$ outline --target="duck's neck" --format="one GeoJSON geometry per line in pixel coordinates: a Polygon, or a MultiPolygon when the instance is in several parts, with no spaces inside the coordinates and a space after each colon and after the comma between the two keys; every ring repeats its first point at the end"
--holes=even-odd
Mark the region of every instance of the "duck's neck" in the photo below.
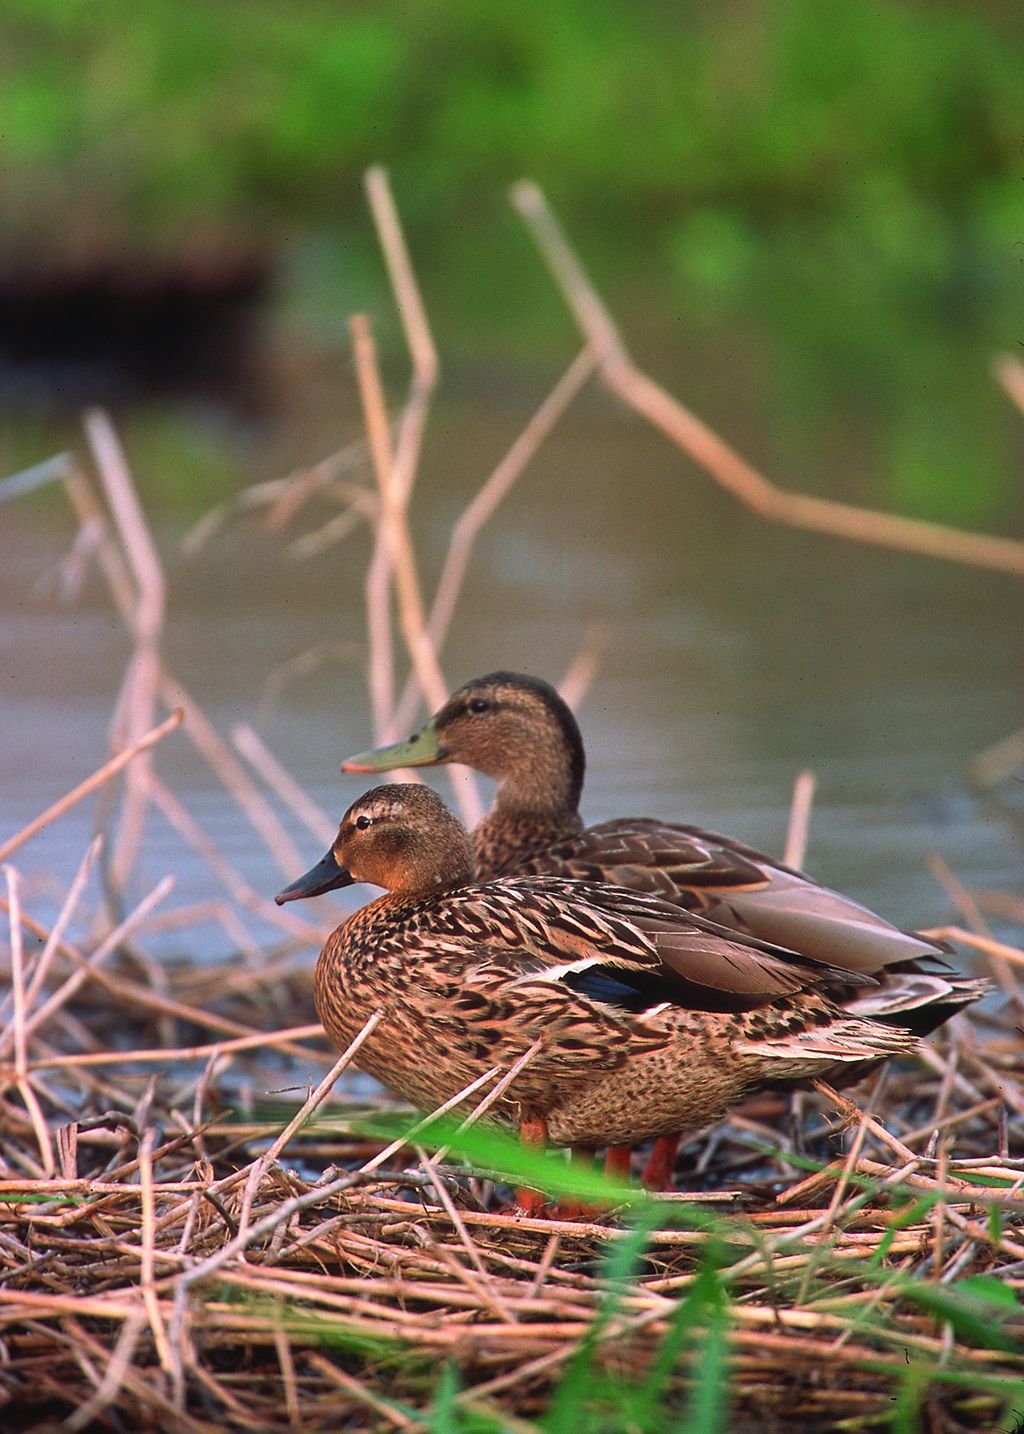
{"type": "Polygon", "coordinates": [[[552,727],[536,733],[527,748],[519,750],[515,763],[500,776],[492,812],[503,817],[529,817],[547,820],[572,820],[577,818],[584,777],[584,752],[576,730],[564,731],[552,727]]]}
{"type": "Polygon", "coordinates": [[[578,739],[570,745],[562,733],[539,733],[518,762],[501,776],[492,807],[474,831],[473,842],[477,878],[482,880],[515,873],[519,860],[535,850],[582,830],[582,822],[578,810],[584,771],[583,743],[578,739]]]}
{"type": "MultiPolygon", "coordinates": [[[[386,891],[350,915],[334,933],[335,937],[342,935],[341,943],[348,951],[357,950],[372,937],[374,942],[385,942],[400,931],[406,921],[413,920],[450,892],[473,881],[473,872],[467,871],[456,881],[421,890],[392,890],[386,891]]],[[[375,951],[368,947],[367,954],[373,957],[375,951]]]]}
{"type": "Polygon", "coordinates": [[[474,831],[474,853],[478,880],[487,880],[500,876],[516,874],[521,861],[533,852],[579,832],[584,825],[577,811],[526,812],[504,811],[496,804],[474,831]]]}

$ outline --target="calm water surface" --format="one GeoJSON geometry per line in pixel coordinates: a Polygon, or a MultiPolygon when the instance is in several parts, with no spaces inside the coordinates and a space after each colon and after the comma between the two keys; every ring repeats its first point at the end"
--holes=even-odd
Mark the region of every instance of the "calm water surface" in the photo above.
{"type": "MultiPolygon", "coordinates": [[[[500,666],[560,678],[594,621],[607,625],[607,647],[580,715],[588,743],[587,817],[650,814],[698,822],[774,852],[781,849],[793,777],[808,766],[818,780],[807,867],[903,924],[935,924],[951,913],[925,859],[939,851],[966,884],[1021,891],[1020,828],[974,802],[963,785],[965,763],[1021,723],[1023,587],[1009,578],[765,526],[740,510],[682,456],[633,418],[597,394],[587,397],[539,456],[480,542],[443,663],[452,684],[500,666]]],[[[363,779],[338,775],[338,760],[372,739],[361,662],[351,656],[293,683],[269,712],[260,702],[270,672],[305,649],[326,643],[359,647],[364,637],[361,588],[368,545],[364,532],[302,566],[286,558],[282,541],[243,524],[217,537],[197,559],[181,555],[181,521],[153,516],[169,579],[166,659],[223,734],[236,722],[254,723],[272,749],[334,819],[363,787],[363,779]]],[[[0,831],[15,830],[98,765],[130,646],[98,579],[72,607],[59,603],[48,580],[74,528],[58,504],[0,508],[0,646],[4,712],[0,775],[0,831]]],[[[427,591],[438,572],[450,523],[526,418],[538,396],[525,391],[521,401],[466,392],[438,406],[413,511],[427,591]]],[[[159,749],[158,770],[253,886],[272,896],[282,876],[245,819],[182,734],[159,749]]],[[[95,808],[87,801],[32,841],[19,855],[31,908],[44,913],[71,876],[90,838],[95,808]]],[[[186,904],[218,893],[209,869],[153,815],[138,888],[173,870],[179,882],[170,904],[186,904]]],[[[347,435],[295,434],[287,462],[317,459],[347,435]]],[[[195,958],[224,954],[226,937],[212,926],[175,939],[195,958]]],[[[321,854],[317,841],[285,818],[310,862],[321,854]]],[[[857,454],[846,452],[836,466],[852,474],[857,454]]]]}

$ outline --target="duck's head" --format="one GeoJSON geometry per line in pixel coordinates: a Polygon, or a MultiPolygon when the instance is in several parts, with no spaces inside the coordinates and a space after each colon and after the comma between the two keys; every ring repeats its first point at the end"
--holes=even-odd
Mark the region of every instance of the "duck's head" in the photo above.
{"type": "Polygon", "coordinates": [[[278,894],[276,904],[321,894],[350,884],[366,882],[395,892],[419,894],[465,884],[473,878],[473,857],[465,830],[438,795],[423,785],[396,784],[376,787],[355,801],[342,819],[335,842],[320,862],[278,894]]]}
{"type": "Polygon", "coordinates": [[[456,690],[434,717],[405,741],[359,754],[344,761],[341,770],[365,772],[453,762],[465,764],[501,783],[508,797],[518,797],[517,805],[556,805],[577,809],[582,788],[585,758],[581,735],[572,711],[550,684],[532,676],[498,671],[471,681],[456,690]]]}

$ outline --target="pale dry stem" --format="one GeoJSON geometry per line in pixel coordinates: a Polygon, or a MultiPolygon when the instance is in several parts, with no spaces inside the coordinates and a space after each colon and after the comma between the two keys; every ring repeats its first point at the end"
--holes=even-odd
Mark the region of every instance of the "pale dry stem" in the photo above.
{"type": "MultiPolygon", "coordinates": [[[[597,362],[588,347],[580,353],[547,396],[508,451],[455,522],[431,609],[428,626],[430,640],[439,652],[443,646],[455,612],[474,545],[481,531],[507,496],[541,446],[594,371],[597,362]]],[[[396,724],[400,731],[406,729],[412,722],[419,693],[410,682],[401,696],[396,724]]]]}
{"type": "Polygon", "coordinates": [[[11,837],[0,846],[0,861],[5,860],[38,833],[117,774],[137,757],[161,741],[182,723],[184,712],[179,709],[132,744],[107,761],[91,775],[11,837]]]}
{"type": "Polygon", "coordinates": [[[997,380],[1016,407],[1024,414],[1024,365],[1013,354],[1001,354],[996,357],[993,366],[993,371],[997,380]]]}
{"type": "Polygon", "coordinates": [[[813,772],[805,770],[798,773],[794,783],[787,830],[782,859],[784,864],[797,869],[802,867],[805,860],[808,841],[810,819],[815,790],[815,777],[813,772]]]}
{"type": "MultiPolygon", "coordinates": [[[[426,622],[414,548],[407,516],[409,490],[401,488],[395,473],[389,438],[385,403],[369,319],[358,314],[349,322],[353,337],[356,369],[381,503],[378,540],[368,577],[368,608],[371,618],[371,687],[379,740],[382,727],[389,735],[394,726],[394,687],[391,661],[377,663],[373,654],[373,642],[386,626],[390,645],[390,583],[394,580],[399,624],[420,690],[433,710],[442,705],[449,693],[426,622]]],[[[483,810],[472,775],[464,771],[450,773],[460,811],[467,825],[475,825],[483,810]]]]}
{"type": "Polygon", "coordinates": [[[392,475],[397,501],[404,507],[408,505],[415,480],[431,398],[439,376],[439,363],[425,308],[408,252],[398,212],[393,199],[386,171],[379,166],[366,172],[365,189],[397,305],[412,363],[412,376],[409,395],[399,421],[393,458],[392,475]]]}
{"type": "Polygon", "coordinates": [[[244,1189],[239,1219],[239,1235],[248,1228],[253,1200],[260,1183],[272,1164],[276,1161],[294,1135],[327,1098],[340,1074],[351,1064],[359,1050],[383,1018],[384,1011],[378,1010],[371,1014],[355,1037],[337,1059],[327,1074],[274,1141],[266,1153],[253,1163],[244,1189]]]}
{"type": "Polygon", "coordinates": [[[277,759],[252,727],[247,724],[238,724],[231,730],[231,739],[236,748],[280,799],[304,824],[315,839],[329,847],[336,834],[336,826],[277,759]]]}
{"type": "Polygon", "coordinates": [[[698,463],[728,492],[763,519],[876,546],[891,548],[1022,576],[1024,572],[1024,543],[991,535],[975,533],[781,489],[767,479],[667,391],[637,367],[607,309],[586,276],[538,186],[525,180],[512,187],[512,202],[525,221],[582,332],[599,359],[601,376],[616,394],[698,463]]]}
{"type": "MultiPolygon", "coordinates": [[[[93,409],[85,417],[86,436],[132,573],[134,597],[130,621],[135,645],[127,669],[113,734],[115,747],[134,744],[155,722],[160,674],[159,646],[166,606],[166,590],[162,566],[136,491],[127,460],[108,415],[93,409]]],[[[144,758],[127,771],[118,836],[108,855],[109,878],[116,894],[124,893],[141,851],[149,792],[148,786],[149,760],[144,758]]]]}

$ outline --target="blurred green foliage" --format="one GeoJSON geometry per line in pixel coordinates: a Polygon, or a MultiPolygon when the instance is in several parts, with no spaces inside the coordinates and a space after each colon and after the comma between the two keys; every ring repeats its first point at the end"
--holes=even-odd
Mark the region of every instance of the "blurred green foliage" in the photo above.
{"type": "Polygon", "coordinates": [[[469,218],[477,191],[529,171],[570,209],[596,223],[630,214],[665,220],[708,210],[739,226],[788,216],[828,216],[868,238],[881,257],[907,258],[925,281],[945,273],[944,236],[925,215],[930,205],[999,226],[999,190],[1013,185],[1022,143],[1024,17],[1009,7],[1001,21],[988,8],[800,0],[777,7],[634,3],[612,0],[522,0],[513,8],[480,0],[391,0],[371,6],[324,0],[260,0],[216,6],[185,0],[7,0],[2,17],[5,122],[0,145],[16,220],[32,222],[34,205],[54,186],[74,215],[100,207],[155,233],[212,216],[249,218],[259,209],[283,225],[336,218],[339,198],[369,163],[383,159],[403,173],[403,193],[424,217],[451,201],[469,218]]]}
{"type": "MultiPolygon", "coordinates": [[[[1009,518],[1010,429],[995,420],[986,367],[991,350],[1024,340],[1024,12],[1019,7],[797,0],[774,7],[616,0],[523,0],[511,7],[480,0],[379,0],[375,5],[318,0],[208,4],[202,0],[8,0],[0,16],[6,252],[43,254],[105,241],[161,250],[195,235],[226,232],[290,252],[301,281],[366,267],[369,232],[358,185],[368,163],[389,165],[427,287],[442,265],[445,316],[477,343],[509,321],[508,282],[498,255],[511,227],[498,213],[504,184],[526,172],[545,187],[612,300],[638,278],[671,304],[699,342],[702,326],[761,325],[771,338],[770,399],[796,446],[802,429],[865,410],[881,428],[878,459],[892,504],[959,522],[1009,518]]],[[[533,348],[565,327],[542,274],[517,275],[514,319],[533,348]]]]}

